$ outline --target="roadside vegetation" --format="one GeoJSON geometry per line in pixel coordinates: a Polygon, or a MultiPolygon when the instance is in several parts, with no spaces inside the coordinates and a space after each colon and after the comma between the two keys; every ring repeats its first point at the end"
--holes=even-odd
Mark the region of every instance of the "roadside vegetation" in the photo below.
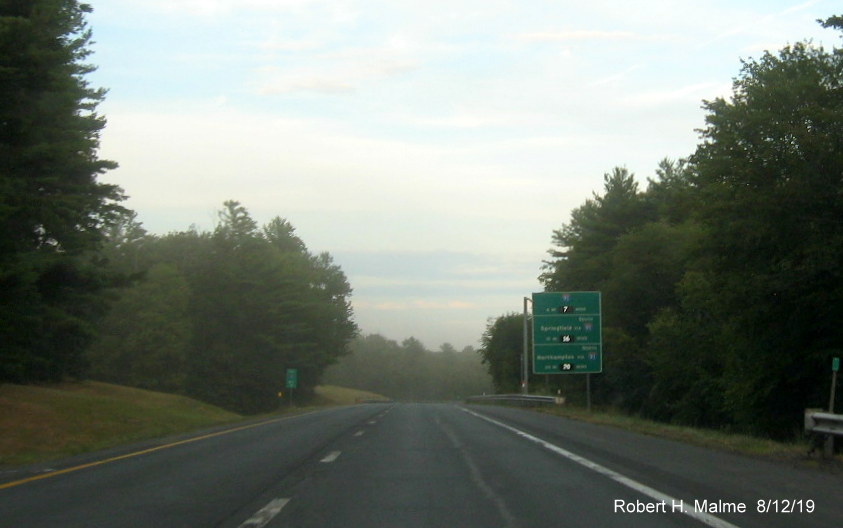
{"type": "MultiPolygon", "coordinates": [[[[93,381],[39,385],[0,384],[0,467],[42,462],[127,444],[245,420],[244,416],[187,397],[93,381]]],[[[332,386],[320,386],[315,389],[315,396],[309,407],[289,407],[283,399],[277,401],[276,413],[297,413],[315,408],[351,404],[366,400],[386,400],[379,394],[332,386]]]]}
{"type": "Polygon", "coordinates": [[[699,446],[755,456],[761,456],[782,460],[807,460],[806,455],[810,446],[807,440],[780,441],[749,435],[718,430],[663,423],[632,416],[622,411],[605,408],[594,409],[590,413],[585,408],[569,406],[537,408],[541,412],[592,423],[612,426],[635,432],[679,441],[699,446]]]}
{"type": "Polygon", "coordinates": [[[107,291],[112,297],[107,314],[98,321],[95,337],[86,351],[87,374],[91,379],[186,395],[241,414],[258,414],[275,409],[277,392],[283,389],[286,369],[298,369],[298,398],[311,398],[326,368],[348,353],[348,343],[357,332],[350,305],[351,288],[344,274],[327,253],[311,254],[290,223],[279,217],[259,227],[243,205],[229,200],[219,213],[219,223],[212,232],[187,231],[160,236],[148,235],[131,215],[109,229],[101,253],[113,271],[131,279],[127,285],[107,291]]]}
{"type": "Polygon", "coordinates": [[[238,420],[239,415],[186,397],[96,382],[81,382],[44,385],[23,385],[3,384],[0,388],[0,466],[29,463],[77,454],[238,420]]]}
{"type": "MultiPolygon", "coordinates": [[[[603,373],[591,376],[593,402],[656,421],[789,440],[800,436],[804,408],[828,408],[832,358],[843,356],[843,145],[843,48],[828,50],[809,42],[800,42],[743,62],[730,96],[702,103],[707,113],[697,149],[684,160],[663,160],[643,191],[629,169],[619,166],[604,175],[603,188],[570,213],[570,219],[552,233],[552,247],[540,278],[546,291],[602,291],[603,373]]],[[[514,312],[495,319],[485,330],[481,352],[498,392],[518,391],[523,316],[514,312]]],[[[550,395],[559,391],[573,401],[585,393],[585,375],[554,375],[545,384],[550,395]]],[[[821,24],[828,28],[843,31],[843,17],[832,17],[821,24]]],[[[843,408],[843,391],[837,391],[836,408],[843,408]]],[[[530,383],[544,390],[545,382],[530,383]]]]}
{"type": "Polygon", "coordinates": [[[0,383],[29,384],[91,379],[184,394],[244,415],[272,411],[287,368],[298,369],[299,395],[311,397],[325,368],[347,353],[347,342],[357,333],[350,308],[350,284],[328,253],[311,254],[290,223],[279,216],[260,227],[237,201],[224,202],[216,228],[206,233],[193,228],[159,237],[146,233],[133,212],[122,205],[126,197],[121,188],[98,180],[118,162],[98,158],[100,136],[107,119],[96,111],[107,91],[88,84],[91,33],[85,20],[92,6],[76,0],[42,0],[5,3],[0,17],[0,267],[0,383]]]}
{"type": "Polygon", "coordinates": [[[321,385],[315,388],[315,398],[309,404],[315,406],[328,406],[349,405],[367,402],[388,402],[389,398],[373,392],[332,385],[321,385]]]}
{"type": "MultiPolygon", "coordinates": [[[[566,404],[561,406],[539,406],[530,408],[532,411],[585,422],[613,427],[633,432],[676,441],[696,446],[739,454],[805,468],[821,469],[837,474],[843,473],[843,458],[838,454],[831,460],[822,455],[822,446],[811,452],[812,445],[809,439],[799,436],[787,441],[729,431],[666,423],[631,415],[622,410],[602,406],[596,407],[589,411],[583,406],[566,404]]],[[[499,403],[491,403],[487,405],[506,405],[499,403]]]]}

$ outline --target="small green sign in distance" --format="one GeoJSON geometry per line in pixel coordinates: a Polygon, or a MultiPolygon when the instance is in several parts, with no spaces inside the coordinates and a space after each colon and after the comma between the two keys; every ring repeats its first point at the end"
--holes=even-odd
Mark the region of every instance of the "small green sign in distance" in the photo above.
{"type": "Polygon", "coordinates": [[[297,369],[287,369],[286,374],[286,388],[293,389],[297,388],[297,369]]]}
{"type": "Polygon", "coordinates": [[[595,373],[602,371],[601,292],[547,292],[549,293],[533,293],[533,373],[540,374],[595,373]]]}
{"type": "Polygon", "coordinates": [[[834,359],[833,357],[832,367],[832,371],[834,372],[838,372],[840,367],[840,359],[839,357],[835,357],[834,359]]]}

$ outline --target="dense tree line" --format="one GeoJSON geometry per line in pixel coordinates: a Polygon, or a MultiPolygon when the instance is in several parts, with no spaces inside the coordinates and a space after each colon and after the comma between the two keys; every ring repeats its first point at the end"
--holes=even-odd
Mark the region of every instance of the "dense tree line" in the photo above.
{"type": "Polygon", "coordinates": [[[481,365],[475,350],[469,346],[458,352],[450,343],[444,343],[438,351],[430,351],[418,340],[412,337],[404,340],[401,344],[377,334],[357,337],[351,344],[351,354],[341,359],[339,363],[329,368],[324,380],[328,383],[375,392],[394,399],[410,401],[432,401],[455,400],[490,391],[489,377],[481,365]]]}
{"type": "Polygon", "coordinates": [[[159,237],[146,234],[132,217],[112,229],[104,253],[111,265],[126,275],[140,274],[136,285],[122,290],[100,326],[99,337],[88,352],[93,378],[162,391],[178,392],[243,413],[266,411],[277,406],[277,392],[283,388],[286,368],[298,368],[298,393],[307,396],[318,383],[325,369],[348,351],[347,344],[356,333],[349,300],[351,289],[344,274],[327,253],[312,255],[289,222],[276,217],[261,229],[238,202],[228,201],[220,214],[219,224],[213,232],[188,231],[159,237]]]}
{"type": "Polygon", "coordinates": [[[286,368],[298,368],[301,394],[311,391],[326,367],[347,351],[347,343],[356,332],[348,299],[351,290],[344,275],[328,254],[312,255],[287,221],[277,218],[260,228],[237,202],[226,202],[217,229],[208,233],[192,230],[160,237],[146,234],[131,212],[120,205],[124,197],[120,188],[96,180],[117,163],[98,158],[99,136],[106,120],[95,111],[105,92],[89,86],[84,77],[95,68],[87,63],[91,34],[84,20],[91,7],[76,0],[33,0],[29,1],[0,1],[0,292],[0,381],[24,383],[91,377],[137,386],[183,393],[245,413],[274,408],[286,368]]]}
{"type": "Polygon", "coordinates": [[[84,17],[91,7],[71,0],[0,1],[0,293],[0,381],[26,382],[61,379],[66,376],[83,376],[85,371],[84,352],[94,335],[93,325],[106,308],[102,292],[118,279],[107,272],[96,254],[103,228],[122,212],[120,188],[98,182],[97,177],[117,164],[98,158],[99,135],[106,121],[95,111],[105,92],[90,87],[83,77],[95,68],[85,63],[90,36],[84,17]]]}
{"type": "MultiPolygon", "coordinates": [[[[736,429],[786,438],[801,428],[801,413],[805,407],[824,407],[828,400],[831,357],[843,355],[843,156],[843,49],[829,51],[809,43],[798,43],[744,63],[730,98],[704,102],[707,115],[698,149],[685,161],[663,161],[643,192],[627,168],[616,168],[604,176],[604,189],[572,212],[569,221],[553,233],[553,248],[541,279],[547,291],[601,290],[603,294],[604,372],[592,378],[596,399],[660,420],[736,429]]],[[[581,393],[582,376],[556,376],[552,382],[573,395],[581,393]]],[[[832,17],[823,25],[843,30],[841,17],[832,17]]]]}

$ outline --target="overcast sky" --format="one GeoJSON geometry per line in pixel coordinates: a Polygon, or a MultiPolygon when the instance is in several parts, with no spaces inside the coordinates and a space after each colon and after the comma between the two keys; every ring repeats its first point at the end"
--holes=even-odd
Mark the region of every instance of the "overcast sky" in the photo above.
{"type": "Polygon", "coordinates": [[[603,174],[618,165],[630,168],[644,189],[660,159],[685,157],[694,151],[704,119],[701,101],[727,95],[744,59],[808,38],[828,48],[841,44],[837,32],[822,29],[815,20],[843,12],[838,1],[701,1],[429,0],[90,0],[95,11],[88,19],[96,41],[89,61],[100,67],[88,80],[110,91],[98,110],[108,118],[100,155],[121,165],[102,180],[121,185],[147,231],[160,234],[187,229],[192,224],[210,231],[224,200],[238,199],[261,224],[278,215],[290,221],[312,252],[330,251],[352,283],[355,318],[364,333],[378,332],[397,341],[413,335],[435,350],[444,342],[477,346],[489,318],[521,310],[523,297],[542,288],[537,279],[553,234],[592,193],[601,190],[603,174]]]}

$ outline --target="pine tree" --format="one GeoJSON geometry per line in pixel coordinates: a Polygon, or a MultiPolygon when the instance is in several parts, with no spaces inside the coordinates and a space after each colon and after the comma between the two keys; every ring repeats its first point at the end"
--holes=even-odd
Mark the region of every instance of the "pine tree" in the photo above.
{"type": "Polygon", "coordinates": [[[98,182],[96,177],[117,164],[97,158],[99,135],[106,121],[94,111],[105,91],[91,88],[83,77],[95,68],[83,62],[88,57],[91,34],[84,19],[91,7],[73,0],[3,0],[0,4],[0,292],[0,342],[4,343],[0,356],[0,380],[28,381],[84,374],[81,352],[91,338],[90,321],[104,309],[98,294],[106,277],[87,255],[101,241],[103,228],[118,214],[124,211],[118,204],[123,198],[120,188],[98,182]]]}

